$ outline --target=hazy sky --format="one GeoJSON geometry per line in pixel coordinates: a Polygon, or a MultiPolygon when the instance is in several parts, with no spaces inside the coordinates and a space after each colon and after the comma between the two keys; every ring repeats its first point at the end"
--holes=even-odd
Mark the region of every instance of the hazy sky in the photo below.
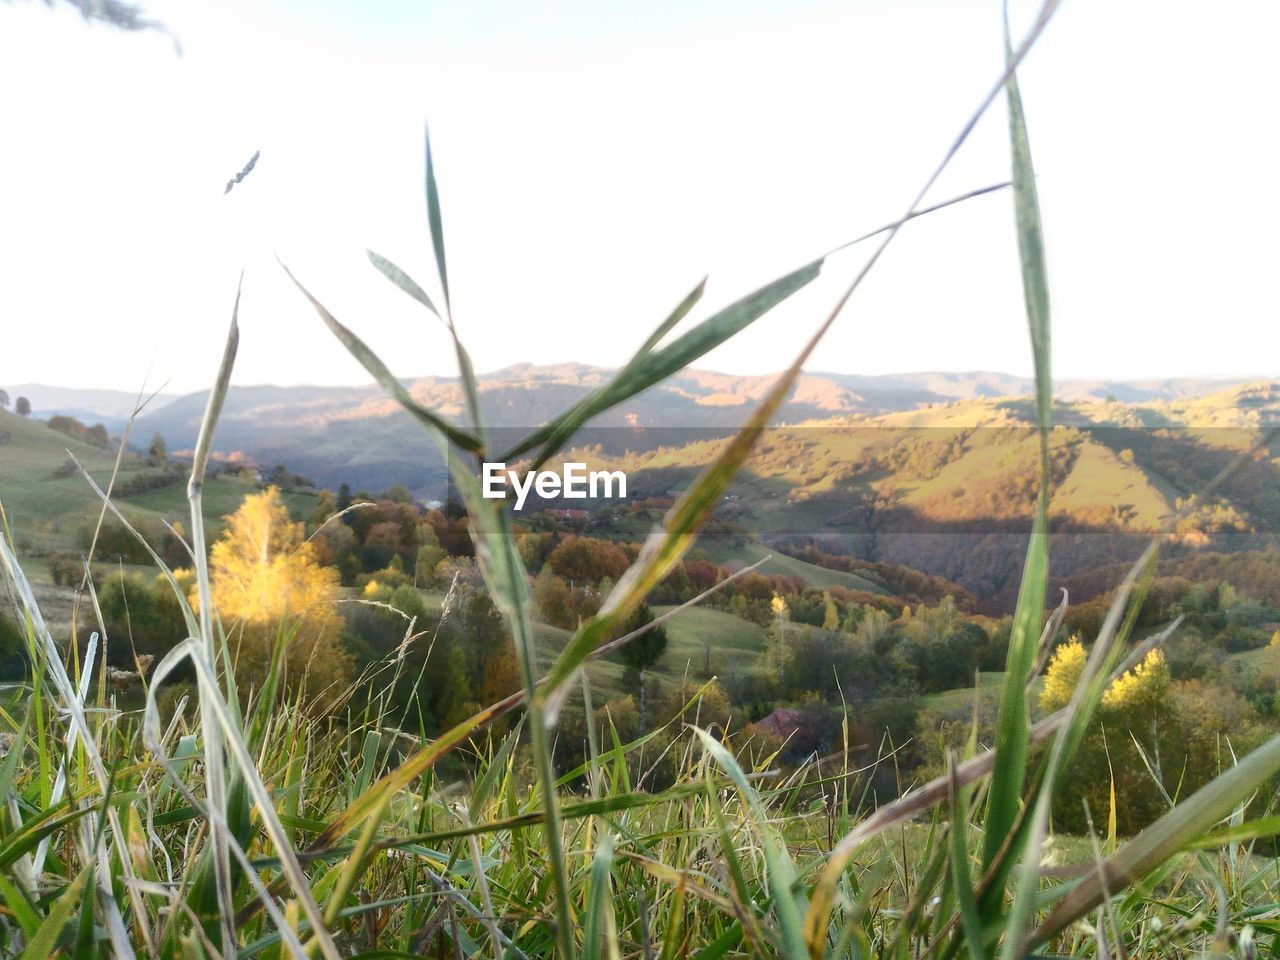
{"type": "MultiPolygon", "coordinates": [[[[704,273],[712,275],[704,307],[720,306],[819,252],[898,215],[1001,69],[1000,0],[647,0],[643,3],[143,0],[182,42],[84,24],[71,9],[25,0],[0,6],[0,386],[26,381],[136,389],[146,377],[185,392],[212,379],[240,268],[246,269],[238,382],[350,383],[368,380],[281,275],[273,250],[402,375],[453,372],[443,329],[369,268],[362,249],[374,247],[426,282],[431,276],[422,193],[422,124],[429,117],[441,184],[456,321],[482,371],[525,361],[618,364],[704,273]],[[259,168],[225,200],[222,186],[256,149],[259,168]]],[[[1043,202],[1054,297],[1055,372],[1062,377],[1138,377],[1191,374],[1275,375],[1280,369],[1275,280],[1280,252],[1277,7],[1267,2],[1067,0],[1022,73],[1043,202]]],[[[916,223],[903,232],[809,366],[864,373],[928,369],[1030,371],[1008,196],[992,196],[916,223]]],[[[831,262],[819,284],[699,365],[752,374],[780,370],[859,264],[856,255],[831,262]]],[[[998,105],[931,196],[934,201],[1008,176],[1003,104],[998,105]]],[[[1016,26],[1028,22],[1034,8],[1015,2],[1016,26]]]]}

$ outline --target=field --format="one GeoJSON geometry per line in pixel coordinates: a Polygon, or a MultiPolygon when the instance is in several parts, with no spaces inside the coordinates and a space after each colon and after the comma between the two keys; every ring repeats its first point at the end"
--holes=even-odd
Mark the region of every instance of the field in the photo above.
{"type": "MultiPolygon", "coordinates": [[[[28,556],[40,556],[60,552],[81,553],[83,532],[97,522],[103,504],[81,473],[72,467],[69,452],[104,490],[112,478],[115,453],[51,429],[42,421],[24,418],[0,409],[0,487],[4,494],[4,507],[14,539],[28,556]]],[[[168,487],[115,500],[117,507],[130,519],[189,524],[189,508],[186,500],[185,477],[180,471],[168,487]]],[[[221,532],[224,517],[235,511],[255,485],[230,475],[216,475],[206,486],[205,500],[208,531],[212,537],[221,532]]],[[[116,481],[121,484],[155,472],[140,456],[130,453],[123,459],[116,481]]],[[[314,493],[285,491],[285,501],[296,516],[306,516],[316,503],[314,493]]],[[[28,573],[37,583],[48,578],[40,563],[32,563],[28,573]]],[[[133,442],[147,443],[146,439],[134,437],[133,442]]]]}
{"type": "MultiPolygon", "coordinates": [[[[1047,259],[1017,70],[1055,9],[1049,2],[1026,35],[1006,36],[1004,69],[901,217],[863,236],[873,252],[844,288],[785,372],[759,387],[748,422],[693,469],[673,471],[673,502],[640,544],[522,530],[505,502],[483,496],[473,468],[492,457],[476,376],[453,323],[439,192],[429,145],[424,159],[432,292],[376,253],[370,263],[454,338],[462,389],[444,412],[429,406],[286,268],[300,298],[371,377],[449,457],[457,501],[427,508],[402,489],[340,517],[298,524],[320,500],[209,474],[214,440],[203,434],[189,462],[193,544],[235,509],[227,538],[140,578],[95,576],[81,596],[116,633],[102,648],[41,613],[49,554],[76,550],[99,507],[60,463],[70,445],[99,479],[111,469],[103,451],[63,441],[42,425],[0,414],[2,489],[14,536],[0,536],[0,564],[13,617],[0,621],[0,659],[16,678],[0,698],[0,955],[30,958],[493,960],[980,960],[1226,958],[1280,956],[1280,731],[1276,685],[1229,685],[1193,656],[1201,675],[1176,683],[1166,655],[1184,618],[1260,672],[1275,668],[1265,635],[1278,611],[1219,576],[1210,583],[1156,575],[1169,530],[1148,523],[1164,509],[1242,520],[1237,506],[1191,500],[1129,456],[1055,430],[1047,259]],[[943,416],[1019,416],[1016,445],[895,443],[868,474],[855,451],[781,436],[753,471],[750,456],[824,336],[907,221],[992,191],[990,187],[930,206],[934,186],[993,101],[1004,99],[1011,170],[1007,191],[1036,381],[1029,399],[959,404],[943,416]],[[809,455],[840,462],[871,519],[946,502],[953,518],[1026,522],[989,550],[1013,576],[991,591],[1010,598],[1010,616],[980,622],[953,597],[891,597],[869,580],[775,554],[764,567],[774,581],[743,575],[769,548],[747,537],[704,544],[718,566],[698,561],[699,536],[747,485],[765,499],[756,519],[776,535],[830,516],[838,481],[809,455]],[[1069,502],[1083,462],[1142,532],[1142,556],[1087,603],[1054,612],[1049,532],[1056,487],[1069,502]],[[658,652],[646,606],[661,590],[686,605],[667,622],[668,649],[658,652]],[[638,680],[648,670],[674,693],[660,709],[638,680]],[[416,590],[420,562],[448,592],[416,590]],[[976,689],[948,689],[984,666],[976,689]],[[836,599],[836,585],[881,596],[836,599]],[[908,481],[889,495],[888,467],[908,481]]],[[[687,317],[704,293],[699,285],[616,373],[519,439],[508,456],[551,461],[584,425],[676,375],[818,278],[828,254],[705,316],[687,317]]],[[[1270,501],[1231,480],[1275,476],[1262,435],[1226,471],[1207,459],[1247,514],[1263,517],[1270,501]]],[[[181,479],[127,501],[132,523],[187,520],[181,479]]],[[[216,421],[235,367],[238,329],[234,317],[207,414],[216,421]]],[[[126,457],[124,482],[161,469],[126,457]]],[[[1269,560],[1254,557],[1252,583],[1265,584],[1269,560]]]]}

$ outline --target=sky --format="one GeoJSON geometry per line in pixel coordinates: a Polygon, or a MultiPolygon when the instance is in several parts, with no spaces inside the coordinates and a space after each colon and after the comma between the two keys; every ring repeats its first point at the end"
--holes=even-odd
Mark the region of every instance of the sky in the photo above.
{"type": "MultiPolygon", "coordinates": [[[[429,122],[442,200],[453,312],[478,369],[567,361],[617,366],[705,274],[708,294],[686,325],[828,249],[900,216],[1003,67],[1000,0],[648,0],[644,3],[379,0],[148,0],[140,5],[179,39],[85,23],[67,5],[17,0],[0,6],[0,387],[29,381],[79,387],[204,389],[214,377],[240,273],[244,273],[237,383],[366,383],[366,376],[284,277],[277,256],[403,377],[455,372],[445,329],[369,267],[364,249],[378,250],[435,291],[423,196],[423,128],[429,122]],[[226,197],[223,185],[258,150],[257,169],[226,197]]],[[[1188,375],[1277,376],[1280,338],[1274,280],[1280,247],[1280,129],[1274,121],[1280,8],[1264,2],[1067,0],[1020,72],[1044,216],[1054,314],[1054,374],[1061,378],[1139,378],[1188,375]]],[[[981,198],[909,224],[870,275],[807,366],[846,373],[979,369],[1031,373],[1008,193],[981,198]]],[[[822,320],[867,253],[859,248],[828,261],[820,280],[697,366],[751,375],[781,370],[822,320]]],[[[1006,115],[998,100],[928,197],[935,202],[1009,177],[1006,115]]],[[[1014,32],[1029,25],[1036,7],[1013,0],[1014,32]]]]}

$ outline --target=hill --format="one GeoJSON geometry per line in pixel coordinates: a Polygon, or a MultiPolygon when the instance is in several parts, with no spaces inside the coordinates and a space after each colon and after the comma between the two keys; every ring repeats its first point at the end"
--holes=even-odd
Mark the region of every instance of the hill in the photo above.
{"type": "MultiPolygon", "coordinates": [[[[814,585],[876,591],[876,584],[844,562],[823,560],[825,554],[910,567],[953,581],[994,606],[1006,607],[1016,582],[1034,500],[1037,455],[1027,380],[996,373],[921,373],[876,377],[815,373],[803,376],[773,428],[767,431],[718,514],[734,550],[704,541],[719,562],[747,562],[774,551],[769,572],[797,575],[814,585]]],[[[1133,556],[1150,533],[1165,528],[1196,492],[1280,418],[1280,383],[1175,379],[1143,382],[1067,381],[1059,385],[1054,415],[1052,516],[1055,576],[1068,577],[1133,556]]],[[[279,462],[326,485],[377,491],[401,482],[424,500],[447,498],[445,466],[420,427],[375,387],[233,387],[219,429],[218,452],[267,467],[279,462]]],[[[579,458],[628,471],[628,501],[663,502],[689,484],[773,380],[685,370],[587,426],[576,437],[579,458]]],[[[1275,447],[1234,475],[1209,501],[1195,504],[1173,529],[1177,549],[1268,549],[1280,527],[1280,468],[1275,447]]],[[[605,383],[611,371],[568,362],[553,366],[517,366],[481,377],[482,402],[499,446],[605,383]]],[[[206,398],[195,393],[149,411],[135,424],[135,437],[158,432],[179,452],[192,444],[206,398]]],[[[458,381],[430,376],[406,382],[416,398],[452,419],[465,420],[458,381]]],[[[609,518],[614,534],[643,535],[659,514],[651,509],[629,516],[624,508],[609,518]]],[[[135,497],[135,506],[163,514],[182,510],[180,490],[135,497]]]]}
{"type": "MultiPolygon", "coordinates": [[[[374,385],[358,387],[274,386],[232,387],[219,430],[218,447],[225,455],[237,450],[261,465],[280,463],[329,487],[344,483],[375,490],[400,482],[427,498],[440,498],[445,485],[443,465],[415,422],[374,385]]],[[[687,369],[593,421],[578,434],[578,442],[616,453],[685,445],[738,427],[774,381],[774,376],[741,376],[687,369]]],[[[850,415],[877,416],[973,399],[1027,395],[1032,387],[1028,379],[993,373],[917,373],[871,376],[814,372],[802,375],[776,420],[787,423],[850,415]]],[[[480,376],[481,401],[488,423],[495,428],[497,446],[545,422],[604,383],[615,371],[574,362],[547,366],[519,365],[480,376]]],[[[1110,397],[1121,403],[1173,403],[1235,385],[1239,382],[1191,378],[1141,382],[1065,381],[1056,387],[1061,398],[1106,404],[1110,397]]],[[[202,391],[150,408],[137,425],[139,437],[158,432],[175,451],[192,447],[207,397],[202,391]]],[[[411,393],[425,405],[456,421],[465,421],[463,392],[455,377],[421,377],[404,380],[411,393]]]]}
{"type": "MultiPolygon", "coordinates": [[[[776,427],[766,431],[720,512],[727,523],[793,554],[810,548],[863,560],[901,564],[950,579],[982,598],[1008,601],[1016,580],[1035,499],[1039,449],[1027,401],[1016,398],[981,398],[875,416],[845,416],[776,427]]],[[[1172,549],[1273,549],[1280,523],[1280,444],[1258,453],[1203,503],[1192,498],[1280,419],[1280,383],[1238,385],[1203,397],[1179,397],[1125,404],[1115,400],[1061,401],[1056,408],[1052,447],[1054,487],[1050,505],[1055,573],[1064,576],[1136,555],[1151,534],[1161,530],[1173,536],[1172,549]]],[[[638,496],[656,496],[682,490],[721,449],[721,440],[704,440],[621,458],[610,464],[626,470],[638,496]]]]}
{"type": "MultiPolygon", "coordinates": [[[[45,421],[0,411],[0,498],[16,544],[25,558],[44,558],[57,553],[81,554],[85,532],[98,520],[102,502],[67,456],[72,454],[101,488],[109,484],[116,457],[115,450],[88,443],[50,428],[45,421]]],[[[140,457],[126,454],[115,482],[117,491],[131,486],[139,492],[116,498],[117,505],[130,520],[155,528],[161,521],[186,523],[185,474],[175,465],[168,470],[153,467],[140,457]]],[[[221,531],[222,518],[234,511],[256,484],[237,475],[221,474],[211,478],[205,489],[206,514],[211,538],[221,531]]],[[[286,493],[286,501],[297,514],[309,512],[315,495],[301,490],[286,493]]],[[[39,580],[49,576],[44,563],[30,563],[26,572],[39,580]]]]}

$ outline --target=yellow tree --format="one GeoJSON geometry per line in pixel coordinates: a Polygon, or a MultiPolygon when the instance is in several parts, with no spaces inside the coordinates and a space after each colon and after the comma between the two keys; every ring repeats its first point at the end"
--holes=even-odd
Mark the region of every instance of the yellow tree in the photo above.
{"type": "Polygon", "coordinates": [[[1058,646],[1053,655],[1045,674],[1044,686],[1039,696],[1040,707],[1047,712],[1053,712],[1067,705],[1083,673],[1087,655],[1085,649],[1078,636],[1072,636],[1067,642],[1058,646]]]}
{"type": "Polygon", "coordinates": [[[339,589],[338,572],[317,562],[313,545],[304,540],[303,524],[291,521],[275,486],[246,497],[240,508],[230,516],[223,535],[210,551],[210,576],[214,606],[231,635],[238,636],[237,675],[238,682],[261,682],[269,666],[273,647],[281,631],[290,638],[286,650],[291,686],[303,685],[308,695],[335,696],[350,672],[350,660],[337,642],[340,624],[335,605],[339,589]]]}
{"type": "Polygon", "coordinates": [[[1143,714],[1156,710],[1166,703],[1172,683],[1166,658],[1160,649],[1152,649],[1140,664],[1114,681],[1104,693],[1103,702],[1104,707],[1127,710],[1132,713],[1143,714]]]}

